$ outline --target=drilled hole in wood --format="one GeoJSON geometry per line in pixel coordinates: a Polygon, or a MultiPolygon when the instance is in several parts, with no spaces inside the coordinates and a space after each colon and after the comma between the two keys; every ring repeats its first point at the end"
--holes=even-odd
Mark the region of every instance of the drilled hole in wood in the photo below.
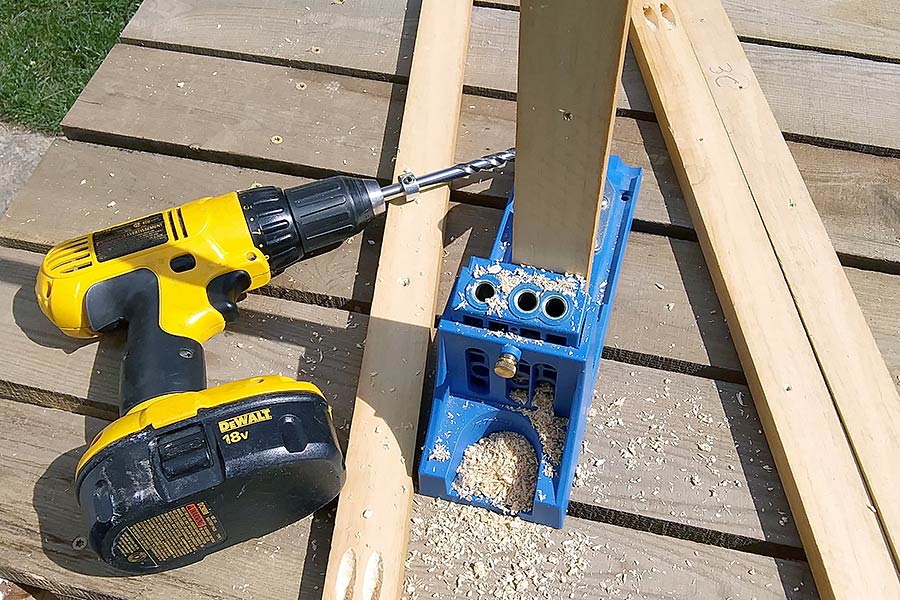
{"type": "Polygon", "coordinates": [[[383,561],[381,556],[376,552],[371,555],[368,561],[363,582],[363,600],[378,600],[381,596],[381,591],[383,579],[383,561]]]}
{"type": "Polygon", "coordinates": [[[356,555],[352,548],[346,551],[343,556],[339,565],[336,583],[335,594],[335,600],[351,600],[353,595],[353,590],[355,586],[356,568],[356,555]]]}
{"type": "Polygon", "coordinates": [[[652,6],[648,5],[644,5],[643,10],[646,21],[652,32],[658,30],[658,23],[656,14],[652,6]]]}
{"type": "Polygon", "coordinates": [[[660,12],[665,22],[668,29],[673,29],[676,25],[676,20],[675,15],[670,6],[666,3],[660,3],[660,12]]]}

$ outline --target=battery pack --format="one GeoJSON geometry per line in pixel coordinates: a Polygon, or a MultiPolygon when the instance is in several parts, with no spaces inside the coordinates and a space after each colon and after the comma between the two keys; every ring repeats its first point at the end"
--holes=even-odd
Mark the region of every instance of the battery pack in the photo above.
{"type": "MultiPolygon", "coordinates": [[[[130,573],[152,573],[186,565],[222,548],[275,531],[314,512],[338,495],[344,479],[344,466],[328,406],[323,397],[311,391],[307,383],[295,390],[270,391],[197,410],[195,415],[160,428],[149,425],[105,445],[80,466],[76,478],[77,496],[89,530],[88,542],[105,562],[130,573]]],[[[176,403],[179,396],[213,394],[215,389],[170,396],[158,402],[176,403]]]]}

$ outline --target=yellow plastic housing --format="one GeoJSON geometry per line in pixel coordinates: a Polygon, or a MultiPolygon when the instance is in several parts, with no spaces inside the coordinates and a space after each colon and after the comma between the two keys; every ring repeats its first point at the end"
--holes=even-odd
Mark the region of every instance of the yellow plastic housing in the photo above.
{"type": "Polygon", "coordinates": [[[67,335],[78,338],[90,338],[98,334],[90,328],[85,308],[84,296],[93,284],[142,268],[152,270],[158,278],[160,305],[159,324],[163,330],[173,335],[188,337],[202,343],[225,328],[224,316],[209,303],[206,285],[217,276],[236,270],[244,270],[251,276],[250,290],[266,285],[271,277],[268,262],[260,250],[255,247],[236,193],[232,192],[221,196],[203,198],[166,211],[128,222],[137,227],[148,219],[162,217],[168,238],[164,243],[102,262],[98,260],[94,239],[101,231],[60,243],[45,256],[35,287],[40,308],[49,319],[67,335]],[[194,267],[183,272],[173,271],[171,260],[186,254],[193,256],[196,263],[194,267]]]}
{"type": "Polygon", "coordinates": [[[126,414],[108,425],[95,437],[81,458],[76,469],[76,477],[84,465],[94,456],[112,443],[150,427],[158,429],[177,423],[186,421],[196,416],[199,410],[214,408],[252,398],[282,392],[309,392],[325,398],[319,388],[311,383],[297,381],[288,377],[272,375],[260,377],[250,378],[224,384],[198,392],[183,392],[165,395],[150,399],[136,406],[126,414]]]}

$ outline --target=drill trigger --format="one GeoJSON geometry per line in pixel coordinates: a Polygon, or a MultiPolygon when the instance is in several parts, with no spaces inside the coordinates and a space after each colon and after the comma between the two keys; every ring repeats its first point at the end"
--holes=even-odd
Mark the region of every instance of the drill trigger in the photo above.
{"type": "Polygon", "coordinates": [[[242,270],[236,270],[217,276],[207,284],[207,295],[211,306],[221,313],[227,324],[233,322],[238,318],[239,312],[237,303],[251,284],[251,279],[248,273],[242,270]]]}

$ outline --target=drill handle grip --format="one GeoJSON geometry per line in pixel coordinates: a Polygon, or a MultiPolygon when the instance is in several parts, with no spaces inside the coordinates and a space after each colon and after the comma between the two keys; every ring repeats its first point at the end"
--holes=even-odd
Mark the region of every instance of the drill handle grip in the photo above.
{"type": "Polygon", "coordinates": [[[127,322],[127,336],[126,353],[123,360],[119,387],[120,413],[124,414],[142,402],[165,394],[206,389],[206,375],[203,348],[199,342],[188,337],[173,335],[163,330],[160,325],[159,281],[152,271],[143,268],[93,285],[85,295],[85,307],[91,329],[99,333],[114,329],[127,322]]]}

